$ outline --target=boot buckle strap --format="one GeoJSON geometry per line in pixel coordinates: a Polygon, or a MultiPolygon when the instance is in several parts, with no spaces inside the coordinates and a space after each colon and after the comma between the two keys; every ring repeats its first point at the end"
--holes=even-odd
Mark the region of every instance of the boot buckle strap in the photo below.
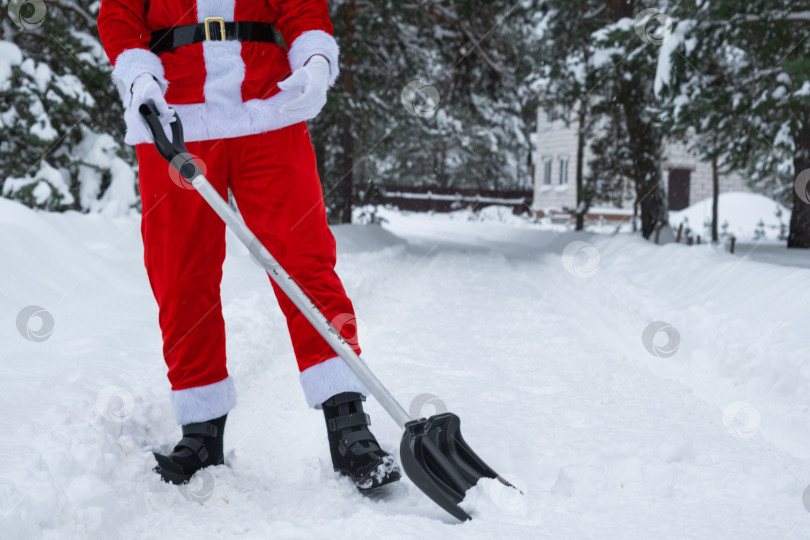
{"type": "Polygon", "coordinates": [[[357,443],[368,443],[367,448],[362,453],[379,450],[379,445],[373,435],[369,431],[365,430],[364,431],[360,431],[348,433],[346,436],[341,438],[340,442],[347,450],[357,443]]]}
{"type": "Polygon", "coordinates": [[[218,433],[217,426],[212,422],[200,422],[184,425],[182,427],[182,433],[184,436],[193,435],[201,435],[209,437],[217,437],[218,433]]]}
{"type": "Polygon", "coordinates": [[[344,392],[333,396],[322,404],[328,407],[334,407],[345,404],[359,401],[362,402],[367,399],[361,394],[356,392],[344,392]]]}
{"type": "Polygon", "coordinates": [[[370,425],[370,416],[365,413],[353,413],[346,415],[328,419],[328,426],[330,431],[340,431],[347,428],[370,425]]]}
{"type": "Polygon", "coordinates": [[[197,455],[201,462],[206,462],[209,456],[209,454],[203,443],[196,439],[187,437],[183,437],[177,445],[177,446],[184,447],[190,449],[193,453],[197,455]]]}

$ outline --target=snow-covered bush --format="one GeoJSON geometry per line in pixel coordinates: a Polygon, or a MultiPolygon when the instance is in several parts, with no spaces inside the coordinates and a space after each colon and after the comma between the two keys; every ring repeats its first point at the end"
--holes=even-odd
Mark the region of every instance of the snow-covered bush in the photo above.
{"type": "Polygon", "coordinates": [[[75,210],[124,214],[138,202],[135,186],[134,151],[122,144],[124,129],[119,99],[110,79],[111,68],[98,39],[95,20],[100,4],[96,1],[86,10],[81,4],[70,2],[41,2],[44,18],[36,24],[18,25],[13,16],[15,12],[34,5],[34,1],[9,5],[9,0],[0,0],[3,16],[0,46],[0,194],[32,207],[50,210],[75,210]]]}

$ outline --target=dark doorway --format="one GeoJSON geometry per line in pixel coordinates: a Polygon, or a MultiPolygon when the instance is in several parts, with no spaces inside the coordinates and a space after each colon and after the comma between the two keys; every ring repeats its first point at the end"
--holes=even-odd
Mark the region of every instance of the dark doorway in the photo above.
{"type": "Polygon", "coordinates": [[[690,188],[690,183],[691,169],[671,169],[669,172],[668,195],[669,210],[675,211],[684,209],[689,206],[690,188]]]}

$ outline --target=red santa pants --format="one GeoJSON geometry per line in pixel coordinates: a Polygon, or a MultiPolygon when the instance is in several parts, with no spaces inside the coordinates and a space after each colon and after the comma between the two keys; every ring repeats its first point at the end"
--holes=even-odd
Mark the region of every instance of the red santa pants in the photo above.
{"type": "MultiPolygon", "coordinates": [[[[159,306],[159,321],[163,338],[163,350],[178,424],[209,420],[225,414],[235,405],[235,391],[226,368],[225,331],[221,306],[220,287],[225,250],[225,225],[198,193],[169,170],[169,166],[152,144],[137,145],[145,263],[152,290],[159,306]]],[[[353,307],[334,269],[336,261],[335,241],[328,226],[316,161],[306,124],[300,123],[282,129],[244,137],[187,143],[188,152],[196,156],[206,177],[224,198],[230,188],[246,224],[331,322],[337,326],[359,355],[354,324],[343,324],[354,319],[353,307]]],[[[281,290],[273,283],[274,292],[287,321],[307,400],[314,407],[340,391],[360,391],[365,394],[365,389],[281,290]]]]}

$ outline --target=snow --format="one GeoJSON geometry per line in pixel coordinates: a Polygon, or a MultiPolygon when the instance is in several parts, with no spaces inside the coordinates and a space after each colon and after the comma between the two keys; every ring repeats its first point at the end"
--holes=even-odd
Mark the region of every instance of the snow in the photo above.
{"type": "Polygon", "coordinates": [[[78,178],[80,186],[79,190],[81,206],[92,212],[101,212],[111,216],[119,216],[127,214],[132,206],[138,202],[134,187],[136,183],[135,174],[130,166],[116,154],[120,146],[109,134],[98,134],[84,128],[82,141],[75,150],[78,160],[83,164],[79,166],[78,178]],[[111,182],[100,199],[99,195],[102,181],[102,171],[109,171],[111,182]]]}
{"type": "Polygon", "coordinates": [[[0,112],[0,127],[11,127],[17,119],[19,115],[16,109],[12,106],[5,111],[0,112]]]}
{"type": "Polygon", "coordinates": [[[93,107],[95,105],[95,101],[91,94],[87,91],[79,78],[72,74],[68,73],[56,77],[55,85],[66,95],[77,99],[80,103],[89,107],[93,107]]]}
{"type": "Polygon", "coordinates": [[[64,206],[72,204],[74,200],[72,195],[65,180],[60,172],[46,162],[42,161],[38,170],[33,176],[27,175],[21,178],[8,177],[3,185],[3,195],[10,196],[27,187],[33,185],[32,192],[34,196],[33,202],[38,205],[44,205],[48,203],[54,193],[58,194],[62,197],[61,202],[64,206]]]}
{"type": "Polygon", "coordinates": [[[134,188],[135,184],[135,174],[129,164],[116,155],[111,158],[110,167],[111,182],[101,199],[91,206],[92,210],[99,210],[106,215],[111,216],[118,216],[127,214],[138,201],[134,188]]]}
{"type": "MultiPolygon", "coordinates": [[[[685,20],[679,22],[667,37],[661,42],[657,57],[656,73],[654,83],[654,94],[658,98],[663,88],[670,85],[672,66],[672,56],[682,44],[686,42],[687,36],[694,27],[694,21],[685,20]]],[[[678,98],[683,96],[676,96],[678,98]]]]}
{"type": "MultiPolygon", "coordinates": [[[[760,194],[739,192],[719,194],[718,207],[718,222],[722,231],[723,223],[729,223],[726,232],[742,241],[767,239],[774,240],[778,239],[780,232],[780,223],[785,225],[785,232],[790,221],[790,211],[779,203],[760,194]],[[761,229],[764,234],[758,238],[757,229],[761,229]],[[781,211],[781,217],[776,215],[781,211]],[[759,227],[761,220],[763,227],[759,227]]],[[[711,237],[712,199],[708,198],[683,210],[670,213],[670,223],[675,230],[683,223],[705,239],[711,237]]]]}
{"type": "Polygon", "coordinates": [[[45,93],[46,89],[52,78],[53,74],[49,66],[45,63],[36,64],[32,58],[27,58],[20,66],[21,70],[32,77],[37,88],[40,93],[45,93]]]}
{"type": "Polygon", "coordinates": [[[5,91],[9,89],[11,85],[10,81],[12,74],[12,66],[19,66],[22,62],[22,52],[15,44],[8,41],[0,40],[0,91],[5,91]]]}
{"type": "Polygon", "coordinates": [[[591,58],[590,61],[592,67],[597,70],[610,65],[615,65],[616,61],[616,57],[620,57],[625,51],[619,47],[602,47],[604,48],[595,49],[591,58]]]}
{"type": "Polygon", "coordinates": [[[793,137],[791,134],[791,128],[790,124],[787,120],[781,126],[774,139],[774,147],[779,147],[788,149],[792,153],[795,149],[795,142],[793,137]]]}
{"type": "MultiPolygon", "coordinates": [[[[151,449],[170,447],[180,434],[172,419],[155,306],[143,268],[138,216],[36,212],[10,200],[0,200],[0,242],[5,248],[0,277],[0,401],[0,491],[0,530],[4,539],[233,538],[509,538],[806,539],[810,519],[802,498],[810,482],[810,373],[805,300],[810,292],[810,269],[765,264],[729,254],[714,246],[652,245],[631,234],[570,234],[498,213],[410,214],[381,208],[382,225],[334,227],[340,257],[338,268],[363,324],[364,358],[405,406],[429,392],[433,407],[443,406],[461,416],[464,437],[487,463],[522,490],[519,494],[487,479],[470,491],[462,504],[475,518],[462,525],[438,508],[405,478],[385,497],[365,498],[331,470],[322,416],[305,406],[284,321],[265,278],[244,249],[230,235],[222,289],[231,373],[241,394],[227,426],[226,465],[208,469],[184,489],[163,484],[152,471],[151,449]],[[23,339],[17,314],[29,305],[41,306],[54,317],[53,334],[43,342],[23,339]],[[676,328],[677,342],[653,343],[676,352],[667,358],[646,350],[641,335],[656,320],[676,328]],[[587,279],[570,270],[588,264],[593,250],[600,258],[587,279]],[[563,260],[564,249],[576,240],[593,247],[563,260]]],[[[374,430],[384,447],[395,449],[401,433],[373,399],[368,400],[374,430]]],[[[22,331],[40,331],[40,321],[22,321],[22,331]]]]}
{"type": "Polygon", "coordinates": [[[30,133],[41,140],[47,142],[52,142],[58,137],[58,133],[52,125],[48,114],[44,112],[37,116],[36,122],[31,125],[30,133]]]}

